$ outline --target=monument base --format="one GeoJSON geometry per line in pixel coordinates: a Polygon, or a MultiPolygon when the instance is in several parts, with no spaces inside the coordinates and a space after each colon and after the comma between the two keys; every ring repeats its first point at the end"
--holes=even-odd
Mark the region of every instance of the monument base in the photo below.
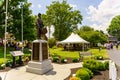
{"type": "Polygon", "coordinates": [[[51,62],[50,60],[45,60],[41,62],[37,62],[31,61],[29,62],[27,68],[26,66],[26,71],[29,72],[37,74],[41,74],[40,75],[45,73],[53,69],[53,65],[52,67],[51,62]]]}

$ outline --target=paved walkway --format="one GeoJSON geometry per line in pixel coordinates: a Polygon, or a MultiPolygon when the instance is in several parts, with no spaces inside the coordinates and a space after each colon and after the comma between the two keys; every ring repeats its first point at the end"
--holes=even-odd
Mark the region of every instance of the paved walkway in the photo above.
{"type": "Polygon", "coordinates": [[[50,71],[47,73],[43,75],[39,75],[27,72],[26,71],[26,66],[17,68],[15,69],[13,69],[7,72],[1,72],[0,75],[2,78],[2,80],[63,80],[70,75],[71,71],[69,70],[72,68],[82,67],[82,63],[75,63],[60,65],[61,64],[56,64],[52,63],[54,69],[51,71],[50,71]]]}
{"type": "Polygon", "coordinates": [[[108,54],[109,54],[111,60],[113,60],[119,67],[120,65],[120,50],[117,50],[115,47],[114,49],[108,50],[108,54]]]}

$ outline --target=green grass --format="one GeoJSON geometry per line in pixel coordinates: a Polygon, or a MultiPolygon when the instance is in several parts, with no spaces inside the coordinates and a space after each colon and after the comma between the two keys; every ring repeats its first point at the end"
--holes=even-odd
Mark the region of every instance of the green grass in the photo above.
{"type": "Polygon", "coordinates": [[[50,49],[50,54],[54,54],[55,53],[60,56],[62,57],[66,57],[75,58],[73,57],[79,58],[79,56],[78,51],[63,51],[63,48],[58,48],[54,49],[50,48],[49,51],[50,49]]]}
{"type": "Polygon", "coordinates": [[[102,49],[100,52],[99,49],[91,49],[88,51],[92,52],[92,54],[96,56],[100,55],[104,57],[105,58],[109,58],[108,54],[106,49],[102,49]]]}
{"type": "MultiPolygon", "coordinates": [[[[58,48],[54,49],[50,48],[49,51],[50,49],[50,54],[54,54],[54,53],[62,57],[69,57],[74,58],[75,57],[79,58],[79,54],[77,53],[80,51],[64,51],[63,48],[58,48]]],[[[92,52],[92,54],[96,56],[101,55],[105,58],[109,58],[108,55],[107,50],[106,49],[102,49],[99,53],[99,50],[97,49],[91,49],[87,51],[92,52]]]]}

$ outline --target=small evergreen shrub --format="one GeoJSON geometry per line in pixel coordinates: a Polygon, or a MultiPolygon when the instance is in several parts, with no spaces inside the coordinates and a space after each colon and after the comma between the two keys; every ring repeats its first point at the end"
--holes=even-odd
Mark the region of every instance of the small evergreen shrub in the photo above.
{"type": "Polygon", "coordinates": [[[73,57],[72,62],[79,62],[79,58],[74,58],[73,57]]]}
{"type": "Polygon", "coordinates": [[[85,62],[84,60],[83,67],[90,69],[92,72],[96,72],[98,70],[98,66],[99,66],[98,62],[94,60],[86,60],[85,62]]]}
{"type": "Polygon", "coordinates": [[[100,62],[98,62],[99,65],[98,70],[102,71],[105,70],[105,66],[104,63],[100,62]]]}
{"type": "Polygon", "coordinates": [[[54,53],[50,55],[53,57],[58,57],[57,53],[54,53]]]}
{"type": "Polygon", "coordinates": [[[79,69],[76,73],[76,77],[80,78],[82,80],[90,80],[90,76],[88,72],[87,71],[83,69],[79,69]]]}
{"type": "Polygon", "coordinates": [[[66,63],[67,61],[67,59],[65,58],[61,58],[60,61],[62,63],[66,63]]]}
{"type": "Polygon", "coordinates": [[[6,63],[6,67],[12,67],[12,61],[10,60],[9,59],[6,63]]]}
{"type": "Polygon", "coordinates": [[[95,57],[97,61],[98,60],[103,60],[103,56],[99,55],[95,57]]]}
{"type": "Polygon", "coordinates": [[[93,73],[90,69],[86,68],[82,68],[83,70],[87,71],[90,76],[91,79],[93,77],[93,73]]]}
{"type": "Polygon", "coordinates": [[[59,57],[52,57],[52,62],[58,62],[59,61],[59,57]]]}
{"type": "Polygon", "coordinates": [[[109,70],[109,61],[105,61],[104,63],[105,67],[105,69],[109,70]]]}
{"type": "Polygon", "coordinates": [[[76,77],[72,77],[68,80],[81,80],[81,79],[76,77]]]}
{"type": "Polygon", "coordinates": [[[5,69],[6,64],[5,66],[5,64],[1,64],[0,67],[0,69],[5,69]]]}

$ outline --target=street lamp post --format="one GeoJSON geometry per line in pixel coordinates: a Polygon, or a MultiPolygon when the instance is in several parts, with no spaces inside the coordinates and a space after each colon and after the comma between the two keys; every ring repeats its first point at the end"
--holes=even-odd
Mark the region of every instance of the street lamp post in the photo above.
{"type": "Polygon", "coordinates": [[[5,34],[4,32],[5,36],[4,47],[4,62],[6,65],[6,37],[7,27],[7,23],[8,15],[7,17],[8,5],[8,0],[6,0],[6,6],[5,19],[5,34]]]}

